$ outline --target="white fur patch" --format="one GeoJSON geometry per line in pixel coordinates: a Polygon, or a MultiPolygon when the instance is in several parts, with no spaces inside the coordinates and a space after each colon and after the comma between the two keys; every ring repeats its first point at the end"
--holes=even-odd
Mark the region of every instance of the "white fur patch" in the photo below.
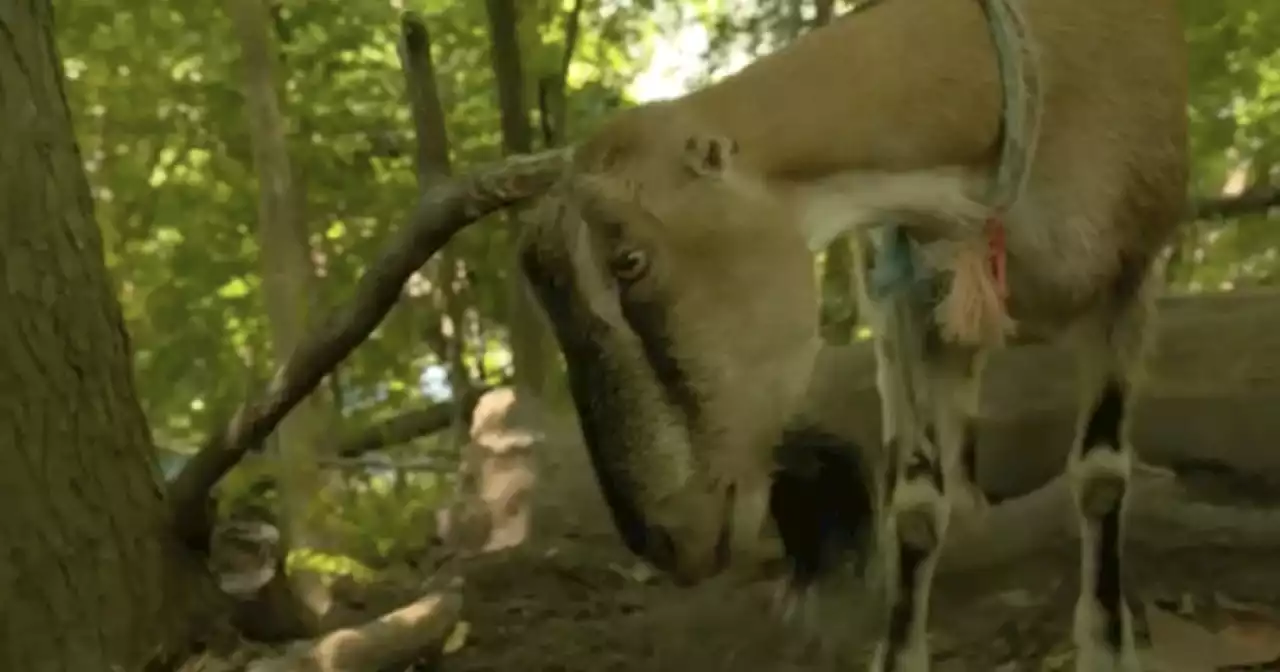
{"type": "Polygon", "coordinates": [[[1122,645],[1119,651],[1112,650],[1103,632],[1106,621],[1104,610],[1095,598],[1097,568],[1098,520],[1122,501],[1132,468],[1132,451],[1118,451],[1106,446],[1094,446],[1083,458],[1073,453],[1068,465],[1068,474],[1076,494],[1081,534],[1081,583],[1074,616],[1073,635],[1077,649],[1075,669],[1079,672],[1141,672],[1132,629],[1132,617],[1127,605],[1122,602],[1122,645]]]}
{"type": "Polygon", "coordinates": [[[883,643],[877,647],[872,663],[869,669],[872,672],[882,672],[887,669],[892,669],[896,672],[930,672],[930,655],[926,637],[918,638],[912,637],[904,647],[897,652],[895,664],[890,668],[888,662],[887,646],[883,643]]]}
{"type": "Polygon", "coordinates": [[[1127,606],[1123,606],[1123,642],[1120,651],[1113,651],[1106,642],[1103,632],[1105,620],[1102,608],[1089,596],[1081,595],[1075,608],[1073,638],[1077,649],[1075,669],[1079,672],[1142,672],[1132,630],[1132,617],[1127,606]]]}
{"type": "Polygon", "coordinates": [[[968,170],[958,166],[910,172],[857,171],[844,172],[798,186],[791,195],[802,215],[802,229],[812,251],[821,250],[841,234],[859,228],[870,228],[885,224],[886,216],[896,213],[931,214],[949,222],[960,218],[981,222],[988,209],[973,197],[984,182],[968,170]]]}
{"type": "Polygon", "coordinates": [[[762,553],[762,535],[769,512],[769,482],[765,481],[758,484],[753,484],[746,481],[737,481],[732,505],[732,524],[730,532],[730,544],[733,557],[750,557],[762,553]]]}
{"type": "MultiPolygon", "coordinates": [[[[1120,451],[1103,446],[1096,446],[1081,458],[1073,452],[1067,468],[1068,475],[1075,491],[1080,512],[1086,519],[1097,519],[1112,509],[1123,495],[1130,477],[1133,459],[1131,451],[1124,450],[1120,451]]],[[[1083,520],[1081,524],[1089,524],[1089,520],[1083,520]]]]}
{"type": "Polygon", "coordinates": [[[909,481],[901,481],[894,486],[890,512],[894,519],[897,537],[901,543],[924,552],[932,551],[940,545],[945,534],[951,507],[949,502],[933,483],[925,479],[914,479],[909,481]]]}

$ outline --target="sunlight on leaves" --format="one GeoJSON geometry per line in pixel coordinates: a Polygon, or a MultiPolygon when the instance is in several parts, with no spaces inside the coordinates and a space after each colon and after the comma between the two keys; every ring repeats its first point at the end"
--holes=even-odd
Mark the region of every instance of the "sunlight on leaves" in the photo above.
{"type": "Polygon", "coordinates": [[[337,576],[349,576],[359,581],[369,581],[374,578],[375,572],[364,564],[349,556],[326,553],[312,549],[292,549],[287,556],[285,565],[287,570],[292,573],[300,570],[313,572],[322,576],[327,581],[337,576]]]}
{"type": "Polygon", "coordinates": [[[250,285],[242,278],[233,278],[217,290],[218,297],[227,298],[241,298],[247,296],[250,292],[250,285]]]}

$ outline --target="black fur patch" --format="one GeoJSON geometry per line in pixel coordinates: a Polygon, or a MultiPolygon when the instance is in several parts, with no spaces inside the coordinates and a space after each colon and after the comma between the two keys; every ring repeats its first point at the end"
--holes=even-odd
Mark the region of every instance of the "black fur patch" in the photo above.
{"type": "Polygon", "coordinates": [[[1121,560],[1120,510],[1118,506],[1101,517],[1097,553],[1095,596],[1102,608],[1105,620],[1104,627],[1104,636],[1108,644],[1117,651],[1121,648],[1123,631],[1122,612],[1124,600],[1121,575],[1121,560]]]}
{"type": "Polygon", "coordinates": [[[978,484],[977,471],[977,429],[971,417],[965,424],[961,454],[961,463],[969,483],[978,484]]]}
{"type": "Polygon", "coordinates": [[[1082,445],[1082,449],[1084,453],[1103,447],[1113,450],[1120,450],[1120,432],[1126,409],[1125,388],[1119,381],[1112,379],[1106,383],[1091,413],[1085,429],[1082,445]]]}
{"type": "Polygon", "coordinates": [[[661,301],[640,301],[623,298],[621,304],[623,315],[642,344],[646,359],[661,387],[664,397],[670,405],[684,415],[689,425],[696,425],[701,414],[701,404],[698,393],[691,385],[685,370],[675,355],[667,321],[667,313],[661,301]]]}
{"type": "Polygon", "coordinates": [[[798,587],[807,586],[850,558],[861,563],[874,527],[873,494],[859,448],[850,441],[811,427],[795,427],[785,433],[775,453],[779,469],[773,480],[770,496],[770,510],[791,567],[791,580],[798,587]]]}
{"type": "MultiPolygon", "coordinates": [[[[1104,632],[1108,644],[1118,650],[1121,645],[1122,626],[1121,615],[1123,596],[1121,573],[1121,557],[1120,510],[1118,502],[1116,507],[1104,514],[1100,521],[1096,562],[1095,597],[1101,606],[1106,620],[1104,632]]],[[[1094,450],[1122,450],[1120,432],[1126,409],[1125,387],[1119,380],[1111,379],[1104,386],[1087,422],[1082,441],[1082,451],[1086,454],[1094,450]]]]}
{"type": "Polygon", "coordinates": [[[920,568],[927,557],[924,552],[905,546],[901,546],[898,573],[898,584],[896,598],[890,609],[886,648],[886,672],[896,671],[898,653],[907,645],[910,625],[916,619],[916,596],[919,586],[920,568]]]}

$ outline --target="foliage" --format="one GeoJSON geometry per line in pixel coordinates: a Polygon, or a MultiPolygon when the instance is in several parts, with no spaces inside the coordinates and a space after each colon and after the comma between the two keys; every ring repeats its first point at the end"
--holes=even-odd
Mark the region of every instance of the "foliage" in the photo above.
{"type": "MultiPolygon", "coordinates": [[[[159,444],[189,448],[214,418],[240,400],[250,382],[269,376],[272,365],[258,271],[253,175],[234,36],[218,5],[160,1],[123,12],[118,4],[89,0],[62,8],[59,27],[75,122],[135,348],[137,376],[159,444]]],[[[415,197],[411,128],[397,53],[398,14],[392,4],[367,2],[336,4],[312,0],[285,4],[277,9],[275,32],[282,46],[285,110],[290,122],[292,160],[304,193],[304,209],[324,290],[314,299],[322,311],[347,301],[355,280],[415,197]]],[[[494,87],[488,61],[483,2],[421,1],[410,7],[428,16],[455,163],[463,166],[499,156],[494,87]]],[[[340,372],[345,411],[358,422],[411,405],[424,394],[420,381],[425,365],[437,361],[422,335],[437,319],[425,295],[406,302],[340,372]]],[[[640,65],[621,45],[638,42],[650,32],[640,4],[621,3],[584,15],[583,35],[569,80],[572,121],[596,117],[622,100],[622,86],[640,65]]],[[[479,332],[469,345],[471,359],[503,346],[504,269],[498,263],[509,232],[490,224],[465,233],[455,244],[470,270],[468,294],[479,332]]],[[[558,63],[562,37],[561,2],[541,0],[525,16],[533,71],[558,63]]]]}
{"type": "Polygon", "coordinates": [[[285,561],[286,570],[291,573],[301,570],[312,572],[319,575],[324,580],[329,580],[337,576],[348,576],[359,581],[367,581],[372,579],[375,575],[374,571],[359,561],[348,556],[321,552],[314,549],[292,549],[285,561]]]}
{"type": "Polygon", "coordinates": [[[328,489],[320,506],[321,514],[327,516],[324,527],[328,547],[345,549],[358,558],[380,559],[417,557],[435,541],[436,513],[446,502],[447,496],[453,491],[452,484],[441,474],[385,471],[368,476],[353,478],[343,489],[328,489]]]}

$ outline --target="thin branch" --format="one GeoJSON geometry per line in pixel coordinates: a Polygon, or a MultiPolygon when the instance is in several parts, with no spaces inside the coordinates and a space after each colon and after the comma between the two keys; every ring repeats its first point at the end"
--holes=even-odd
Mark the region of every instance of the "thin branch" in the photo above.
{"type": "Polygon", "coordinates": [[[581,16],[584,5],[584,0],[577,0],[565,16],[565,41],[559,74],[562,81],[565,80],[575,54],[580,31],[581,16]]]}
{"type": "Polygon", "coordinates": [[[458,415],[468,421],[479,398],[491,387],[468,391],[462,398],[462,408],[451,402],[442,403],[400,414],[343,439],[336,450],[327,453],[341,457],[355,457],[400,444],[447,429],[458,415]]]}
{"type": "Polygon", "coordinates": [[[584,4],[584,0],[577,0],[564,17],[564,48],[558,72],[541,78],[538,87],[538,100],[540,127],[542,131],[544,146],[549,147],[558,146],[564,142],[567,126],[567,108],[566,99],[567,75],[575,54],[580,32],[581,16],[584,4]]]}
{"type": "Polygon", "coordinates": [[[431,182],[448,176],[452,172],[449,151],[449,142],[443,108],[436,82],[435,69],[431,53],[431,36],[423,19],[417,13],[405,11],[401,17],[402,40],[400,56],[416,135],[415,166],[418,172],[419,186],[425,189],[431,182]]]}
{"type": "Polygon", "coordinates": [[[1195,220],[1205,220],[1218,219],[1265,213],[1274,208],[1280,208],[1280,188],[1269,187],[1232,197],[1210,198],[1195,199],[1191,207],[1191,218],[1195,220]]]}
{"type": "Polygon", "coordinates": [[[485,0],[489,34],[491,66],[495,74],[503,149],[505,153],[514,155],[531,151],[533,146],[533,133],[526,104],[523,56],[521,52],[518,33],[522,3],[512,0],[485,0]]]}
{"type": "Polygon", "coordinates": [[[320,467],[338,469],[357,469],[364,470],[377,468],[394,471],[440,473],[456,471],[459,466],[459,460],[445,456],[428,456],[398,461],[377,460],[370,457],[340,458],[320,458],[319,463],[320,467]]]}
{"type": "Polygon", "coordinates": [[[289,411],[318,386],[324,376],[361,344],[400,299],[405,281],[460,230],[485,215],[545,192],[566,166],[566,151],[554,151],[513,157],[461,178],[442,182],[423,195],[408,224],[390,239],[385,249],[360,278],[353,301],[318,330],[309,335],[278,370],[266,389],[240,406],[227,423],[216,432],[185,467],[171,486],[170,498],[175,528],[180,537],[195,550],[207,549],[210,530],[209,507],[211,488],[251,450],[256,450],[289,411]]]}
{"type": "MultiPolygon", "coordinates": [[[[432,41],[426,23],[414,12],[406,12],[401,16],[402,38],[401,58],[411,114],[414,121],[416,146],[415,161],[420,189],[426,189],[435,181],[451,175],[450,144],[443,105],[439,94],[431,51],[432,41]]],[[[449,385],[455,395],[469,396],[474,384],[468,377],[464,359],[464,341],[460,316],[462,310],[455,286],[458,280],[458,261],[453,250],[447,247],[435,262],[436,291],[432,292],[437,316],[434,329],[428,329],[426,335],[441,361],[445,364],[449,385]],[[446,319],[451,329],[445,329],[446,319]]],[[[458,433],[462,433],[466,410],[460,405],[450,420],[458,433]]]]}

